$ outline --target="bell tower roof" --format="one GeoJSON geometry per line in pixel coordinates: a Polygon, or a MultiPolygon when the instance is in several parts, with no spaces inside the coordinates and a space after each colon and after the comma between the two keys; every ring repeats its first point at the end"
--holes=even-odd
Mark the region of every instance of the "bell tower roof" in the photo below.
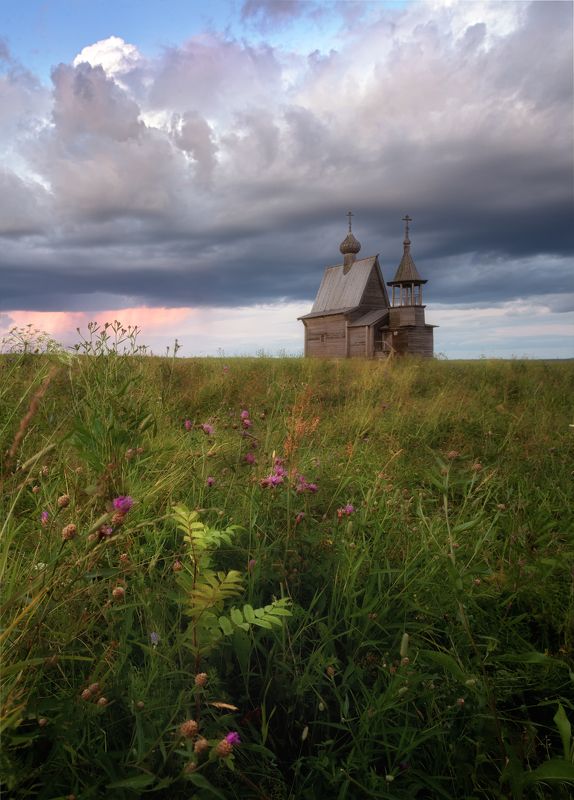
{"type": "Polygon", "coordinates": [[[412,220],[408,214],[402,219],[405,223],[405,234],[403,244],[404,249],[402,258],[392,281],[388,282],[389,286],[405,284],[425,284],[427,281],[421,278],[410,252],[411,241],[409,237],[409,224],[412,220]]]}

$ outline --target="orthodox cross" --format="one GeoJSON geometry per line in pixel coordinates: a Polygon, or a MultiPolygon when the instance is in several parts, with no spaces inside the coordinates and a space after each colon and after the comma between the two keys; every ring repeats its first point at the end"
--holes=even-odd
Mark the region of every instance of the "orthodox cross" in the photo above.
{"type": "Polygon", "coordinates": [[[405,223],[405,239],[409,239],[409,224],[412,220],[408,214],[403,218],[402,218],[405,223]]]}
{"type": "Polygon", "coordinates": [[[351,219],[353,215],[354,216],[350,210],[347,215],[349,219],[349,233],[351,232],[352,228],[352,223],[351,219]]]}

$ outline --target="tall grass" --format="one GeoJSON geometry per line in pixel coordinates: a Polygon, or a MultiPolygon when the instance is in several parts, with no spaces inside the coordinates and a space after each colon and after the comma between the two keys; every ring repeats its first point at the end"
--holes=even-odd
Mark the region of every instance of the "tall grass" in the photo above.
{"type": "Polygon", "coordinates": [[[570,363],[503,361],[456,362],[408,360],[384,363],[290,359],[160,359],[140,355],[134,330],[91,329],[76,355],[15,353],[0,358],[0,436],[2,495],[2,781],[6,798],[133,798],[148,794],[168,798],[515,798],[570,797],[573,783],[573,500],[572,482],[574,369],[570,363]]]}

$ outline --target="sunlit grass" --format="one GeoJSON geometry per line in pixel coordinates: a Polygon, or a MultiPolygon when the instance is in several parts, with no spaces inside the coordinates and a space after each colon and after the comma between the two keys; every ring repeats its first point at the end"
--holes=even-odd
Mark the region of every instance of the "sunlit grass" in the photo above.
{"type": "Polygon", "coordinates": [[[148,792],[164,798],[420,798],[568,797],[574,772],[571,735],[574,608],[572,581],[574,516],[572,483],[574,367],[568,362],[325,361],[297,359],[158,359],[136,353],[135,335],[117,330],[101,345],[101,331],[91,331],[80,355],[17,353],[0,356],[2,655],[2,782],[7,797],[136,798],[148,792]],[[119,497],[134,499],[125,513],[119,497]],[[120,355],[122,335],[129,351],[120,355]]]}

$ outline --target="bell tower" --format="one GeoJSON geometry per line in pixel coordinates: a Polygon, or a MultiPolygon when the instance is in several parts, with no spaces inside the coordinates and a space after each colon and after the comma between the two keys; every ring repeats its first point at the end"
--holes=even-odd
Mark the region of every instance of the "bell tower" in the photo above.
{"type": "Polygon", "coordinates": [[[412,354],[433,357],[433,326],[426,324],[422,286],[428,282],[420,276],[411,254],[411,243],[408,228],[413,219],[407,214],[403,219],[405,226],[402,257],[393,279],[387,283],[392,289],[392,299],[389,311],[389,328],[392,334],[390,340],[393,351],[399,354],[412,354]]]}

